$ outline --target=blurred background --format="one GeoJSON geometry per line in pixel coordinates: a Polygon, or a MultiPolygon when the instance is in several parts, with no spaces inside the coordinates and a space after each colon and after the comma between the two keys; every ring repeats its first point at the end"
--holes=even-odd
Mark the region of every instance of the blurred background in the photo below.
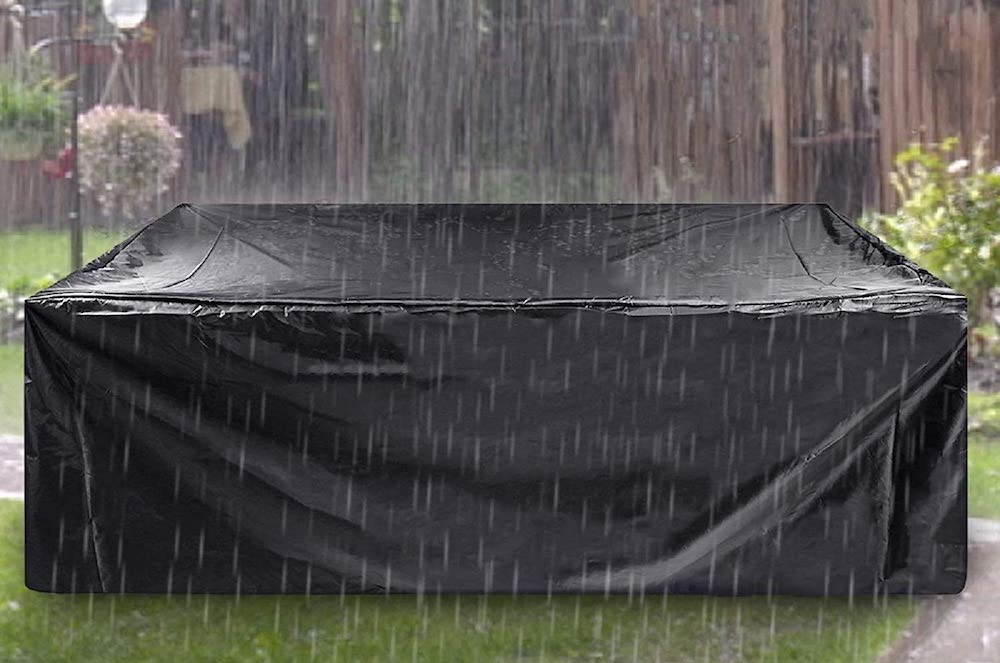
{"type": "MultiPolygon", "coordinates": [[[[401,0],[0,0],[0,434],[0,492],[17,498],[21,469],[21,320],[23,298],[104,251],[177,202],[369,201],[821,201],[856,219],[970,297],[970,511],[987,533],[1000,515],[1000,165],[1000,2],[993,0],[448,0],[405,2],[401,0]]],[[[28,660],[75,660],[88,651],[117,660],[156,659],[139,645],[185,632],[194,659],[328,657],[331,642],[361,658],[395,655],[438,661],[425,639],[438,638],[443,652],[537,652],[538,646],[571,661],[596,655],[641,660],[736,660],[753,655],[785,660],[867,660],[916,652],[927,660],[966,660],[962,649],[933,650],[919,634],[954,619],[956,605],[933,603],[933,619],[919,600],[850,602],[677,600],[675,604],[508,602],[449,601],[432,629],[425,614],[393,599],[344,618],[344,603],[300,602],[268,602],[197,599],[198,609],[136,598],[72,599],[31,596],[20,590],[19,507],[0,513],[0,653],[28,660]],[[72,635],[54,641],[45,636],[52,624],[72,635]],[[536,617],[553,627],[530,627],[536,617]],[[101,631],[79,627],[97,620],[101,631]]],[[[951,636],[969,644],[968,660],[1000,660],[1000,621],[986,621],[966,633],[934,639],[945,649],[951,636]]],[[[988,599],[1000,593],[998,574],[977,595],[988,599]]],[[[1000,567],[996,544],[985,557],[1000,567]]]]}
{"type": "MultiPolygon", "coordinates": [[[[62,3],[2,0],[7,9],[0,37],[0,52],[8,62],[27,60],[35,81],[48,75],[79,91],[81,113],[100,103],[123,103],[162,113],[182,132],[183,165],[170,180],[170,188],[141,210],[149,215],[183,201],[352,200],[823,200],[846,214],[893,209],[898,200],[889,177],[895,155],[912,143],[957,138],[968,153],[982,140],[989,159],[1000,147],[994,89],[1000,84],[1000,3],[977,0],[860,0],[672,1],[452,0],[416,4],[393,0],[282,0],[149,0],[143,22],[129,31],[118,63],[114,45],[120,34],[103,13],[101,0],[62,3]],[[56,43],[30,54],[43,39],[78,38],[77,43],[56,43]]],[[[65,190],[42,165],[53,151],[33,159],[3,160],[3,227],[60,225],[65,216],[65,190]]]]}

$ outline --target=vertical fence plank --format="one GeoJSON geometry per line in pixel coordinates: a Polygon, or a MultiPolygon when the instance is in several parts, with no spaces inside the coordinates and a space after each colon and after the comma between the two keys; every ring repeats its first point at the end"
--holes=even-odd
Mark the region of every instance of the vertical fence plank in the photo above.
{"type": "Polygon", "coordinates": [[[771,109],[774,197],[775,201],[787,201],[789,197],[789,132],[786,63],[786,17],[784,0],[768,0],[768,40],[770,56],[770,89],[772,105],[771,109]]]}
{"type": "Polygon", "coordinates": [[[895,192],[886,174],[893,168],[894,148],[896,144],[896,98],[893,82],[894,60],[893,0],[876,0],[876,21],[878,57],[878,90],[880,150],[879,172],[882,173],[880,203],[882,210],[888,210],[894,205],[895,192]]]}

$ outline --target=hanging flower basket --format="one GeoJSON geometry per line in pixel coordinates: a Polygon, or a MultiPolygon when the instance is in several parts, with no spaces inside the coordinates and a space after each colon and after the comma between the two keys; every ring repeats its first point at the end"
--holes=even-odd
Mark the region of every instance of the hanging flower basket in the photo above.
{"type": "Polygon", "coordinates": [[[0,129],[0,161],[30,161],[41,157],[44,145],[44,135],[37,131],[27,131],[15,129],[0,129]]]}
{"type": "Polygon", "coordinates": [[[0,161],[28,161],[38,159],[47,147],[59,140],[65,118],[61,96],[63,82],[47,78],[37,81],[25,81],[0,76],[0,161]]]}
{"type": "Polygon", "coordinates": [[[83,189],[94,196],[105,214],[131,215],[154,200],[156,196],[166,191],[180,164],[180,135],[163,114],[131,107],[113,106],[96,106],[79,118],[79,177],[83,189]]]}

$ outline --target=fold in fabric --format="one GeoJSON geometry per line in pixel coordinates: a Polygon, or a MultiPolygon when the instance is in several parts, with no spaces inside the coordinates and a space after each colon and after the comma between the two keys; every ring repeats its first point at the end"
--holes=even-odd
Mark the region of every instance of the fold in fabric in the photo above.
{"type": "Polygon", "coordinates": [[[965,299],[824,205],[435,205],[179,207],[75,274],[29,300],[26,309],[26,585],[59,592],[614,592],[854,594],[958,592],[965,582],[965,299]]]}

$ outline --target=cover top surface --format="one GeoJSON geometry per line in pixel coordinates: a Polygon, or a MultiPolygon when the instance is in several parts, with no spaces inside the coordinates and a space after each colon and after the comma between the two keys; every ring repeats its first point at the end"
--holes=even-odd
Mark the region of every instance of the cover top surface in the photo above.
{"type": "Polygon", "coordinates": [[[219,301],[400,301],[517,302],[551,300],[628,300],[640,302],[706,305],[799,302],[842,298],[874,302],[956,295],[952,290],[823,205],[529,205],[181,205],[130,239],[100,267],[75,274],[48,292],[219,301]]]}

